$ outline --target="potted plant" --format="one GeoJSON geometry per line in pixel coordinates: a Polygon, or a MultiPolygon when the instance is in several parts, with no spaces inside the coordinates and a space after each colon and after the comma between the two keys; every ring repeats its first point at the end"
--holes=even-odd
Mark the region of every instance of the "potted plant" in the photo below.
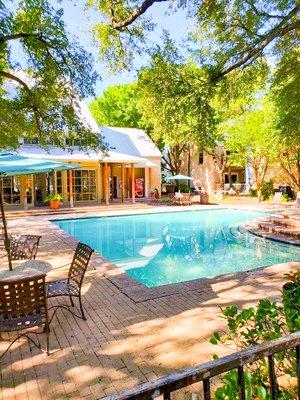
{"type": "Polygon", "coordinates": [[[159,197],[159,193],[157,189],[155,188],[156,189],[152,189],[151,192],[151,198],[154,199],[158,199],[159,197]]]}
{"type": "Polygon", "coordinates": [[[62,196],[59,194],[50,194],[44,199],[44,203],[49,203],[50,208],[54,210],[58,209],[61,201],[62,201],[62,196]]]}

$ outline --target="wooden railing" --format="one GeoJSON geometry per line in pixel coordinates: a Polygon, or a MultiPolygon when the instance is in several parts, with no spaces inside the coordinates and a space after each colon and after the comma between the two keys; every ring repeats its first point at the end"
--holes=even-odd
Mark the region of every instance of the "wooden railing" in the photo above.
{"type": "Polygon", "coordinates": [[[287,336],[249,348],[245,350],[220,358],[180,372],[168,375],[153,382],[146,383],[134,388],[121,393],[106,397],[105,400],[139,400],[154,399],[160,396],[165,400],[170,400],[172,392],[202,381],[203,383],[203,392],[204,400],[211,400],[210,380],[214,377],[234,369],[238,370],[238,383],[240,391],[239,400],[245,400],[246,396],[245,392],[244,365],[254,362],[263,358],[267,358],[269,367],[269,378],[271,399],[276,400],[278,391],[278,386],[275,372],[274,359],[274,354],[291,349],[296,349],[296,369],[295,374],[298,380],[298,400],[300,400],[300,331],[287,336]]]}

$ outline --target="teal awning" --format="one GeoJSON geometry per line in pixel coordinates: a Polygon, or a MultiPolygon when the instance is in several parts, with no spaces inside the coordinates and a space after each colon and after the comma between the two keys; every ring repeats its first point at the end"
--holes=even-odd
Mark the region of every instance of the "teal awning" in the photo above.
{"type": "Polygon", "coordinates": [[[15,175],[27,175],[39,173],[45,173],[54,171],[69,170],[81,168],[79,165],[70,164],[61,162],[44,159],[32,158],[26,157],[5,152],[0,152],[0,175],[10,176],[15,175]]]}

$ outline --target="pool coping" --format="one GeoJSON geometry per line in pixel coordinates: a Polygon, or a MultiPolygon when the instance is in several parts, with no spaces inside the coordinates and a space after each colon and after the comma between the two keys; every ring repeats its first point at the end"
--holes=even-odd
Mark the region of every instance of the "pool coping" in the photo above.
{"type": "MultiPolygon", "coordinates": [[[[207,300],[213,297],[212,285],[221,281],[227,281],[238,278],[245,279],[250,276],[256,276],[260,275],[262,270],[272,265],[261,266],[257,268],[248,270],[219,275],[207,278],[200,278],[183,282],[167,284],[156,287],[150,288],[140,283],[127,274],[123,269],[105,258],[99,253],[95,252],[94,254],[96,269],[100,270],[104,278],[108,279],[122,293],[136,303],[158,299],[164,297],[181,294],[192,291],[200,291],[207,295],[207,300]]],[[[75,219],[84,219],[98,217],[110,217],[149,214],[143,210],[138,213],[134,212],[133,214],[127,211],[125,214],[123,209],[121,213],[113,213],[113,215],[94,215],[84,216],[76,215],[77,218],[73,218],[69,216],[64,218],[47,218],[47,220],[61,232],[67,238],[71,238],[77,241],[77,239],[58,226],[55,221],[75,219]]],[[[198,209],[186,209],[178,208],[170,210],[170,212],[179,211],[185,212],[190,211],[201,211],[217,209],[225,209],[248,210],[265,212],[271,209],[264,209],[237,207],[225,207],[215,206],[211,207],[198,209]]],[[[164,213],[166,210],[150,210],[150,213],[164,213]]]]}

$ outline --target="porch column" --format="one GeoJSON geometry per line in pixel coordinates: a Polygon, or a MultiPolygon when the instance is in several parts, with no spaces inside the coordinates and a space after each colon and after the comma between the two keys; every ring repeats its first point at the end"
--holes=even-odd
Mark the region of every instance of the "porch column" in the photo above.
{"type": "Polygon", "coordinates": [[[57,194],[57,175],[56,171],[53,171],[53,184],[54,194],[57,194]]]}
{"type": "Polygon", "coordinates": [[[35,177],[32,173],[31,178],[31,207],[34,207],[35,201],[35,177]]]}
{"type": "Polygon", "coordinates": [[[69,187],[70,203],[70,208],[73,208],[74,206],[73,189],[73,177],[72,170],[67,171],[69,172],[69,187]]]}
{"type": "Polygon", "coordinates": [[[61,172],[62,182],[62,189],[63,203],[66,204],[67,204],[68,200],[68,187],[67,189],[68,183],[68,170],[67,172],[66,170],[61,172]]]}
{"type": "Polygon", "coordinates": [[[125,170],[123,162],[121,165],[121,180],[122,184],[121,189],[121,201],[124,202],[125,200],[125,170]]]}
{"type": "Polygon", "coordinates": [[[113,172],[113,164],[110,164],[110,178],[109,182],[111,182],[111,187],[109,184],[109,188],[111,189],[112,196],[111,197],[111,201],[113,201],[114,195],[114,187],[113,172]]]}
{"type": "Polygon", "coordinates": [[[27,190],[26,192],[27,186],[27,177],[25,176],[20,176],[20,202],[24,209],[25,210],[29,209],[28,208],[27,199],[27,190]]]}
{"type": "Polygon", "coordinates": [[[104,183],[104,196],[105,204],[108,205],[109,205],[109,179],[108,168],[108,164],[106,161],[104,164],[104,183]]]}
{"type": "Polygon", "coordinates": [[[131,165],[131,183],[132,199],[132,203],[135,203],[135,170],[133,162],[131,165]]]}
{"type": "Polygon", "coordinates": [[[149,167],[145,167],[144,173],[145,175],[145,186],[144,191],[146,199],[148,196],[149,198],[149,175],[150,171],[149,167]]]}
{"type": "Polygon", "coordinates": [[[99,163],[97,164],[96,175],[96,193],[97,203],[101,203],[102,193],[102,186],[104,185],[101,185],[102,179],[102,171],[101,164],[99,163]]]}

